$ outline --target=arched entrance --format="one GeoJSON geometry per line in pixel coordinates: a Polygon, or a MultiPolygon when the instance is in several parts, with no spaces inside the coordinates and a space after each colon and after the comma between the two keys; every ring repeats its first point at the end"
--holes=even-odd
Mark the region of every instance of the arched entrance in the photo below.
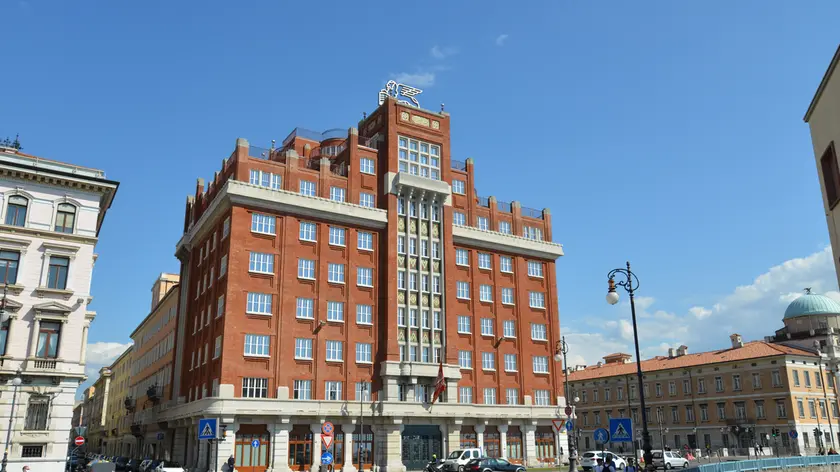
{"type": "Polygon", "coordinates": [[[265,472],[268,468],[270,449],[270,437],[265,425],[242,425],[235,435],[235,444],[234,453],[236,470],[242,472],[265,472]],[[259,441],[258,447],[254,447],[255,441],[259,441]]]}
{"type": "Polygon", "coordinates": [[[402,459],[403,463],[408,470],[422,470],[431,459],[432,455],[435,454],[440,458],[442,457],[442,445],[440,428],[436,425],[405,425],[402,435],[402,459]]]}

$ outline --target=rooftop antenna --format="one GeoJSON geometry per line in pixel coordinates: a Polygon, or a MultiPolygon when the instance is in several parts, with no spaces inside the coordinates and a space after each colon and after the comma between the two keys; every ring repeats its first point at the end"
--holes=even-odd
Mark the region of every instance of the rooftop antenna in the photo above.
{"type": "Polygon", "coordinates": [[[806,287],[804,290],[806,294],[811,294],[811,287],[806,287]]]}
{"type": "Polygon", "coordinates": [[[363,112],[363,120],[366,119],[367,113],[365,112],[363,112]]]}
{"type": "Polygon", "coordinates": [[[443,112],[444,112],[445,107],[445,103],[441,103],[440,107],[440,111],[443,112]]]}

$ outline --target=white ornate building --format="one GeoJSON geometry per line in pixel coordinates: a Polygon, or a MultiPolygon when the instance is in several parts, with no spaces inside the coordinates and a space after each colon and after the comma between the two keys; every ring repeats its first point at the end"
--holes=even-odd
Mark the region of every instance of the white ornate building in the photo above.
{"type": "Polygon", "coordinates": [[[96,256],[94,249],[105,214],[114,197],[119,183],[105,179],[104,171],[43,159],[24,154],[13,148],[0,147],[0,290],[7,289],[6,309],[9,319],[0,326],[0,441],[5,439],[14,390],[12,380],[19,374],[23,382],[17,391],[8,460],[10,470],[20,470],[22,462],[29,465],[32,472],[58,472],[64,470],[76,390],[85,377],[85,352],[89,327],[95,316],[89,309],[91,277],[96,256]]]}

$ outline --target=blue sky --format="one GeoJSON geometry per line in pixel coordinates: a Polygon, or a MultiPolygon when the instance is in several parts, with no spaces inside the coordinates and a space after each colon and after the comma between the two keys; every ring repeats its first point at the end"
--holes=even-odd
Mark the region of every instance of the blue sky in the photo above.
{"type": "Polygon", "coordinates": [[[122,184],[102,230],[93,288],[98,316],[90,335],[98,361],[107,362],[127,339],[133,327],[147,314],[151,284],[160,271],[179,271],[173,252],[182,228],[184,202],[199,177],[210,177],[241,136],[262,147],[283,138],[296,126],[318,129],[353,127],[362,114],[374,110],[377,92],[388,78],[400,78],[424,89],[420,104],[434,110],[444,101],[452,117],[454,159],[475,158],[479,193],[552,211],[555,240],[564,244],[567,255],[558,262],[561,323],[572,344],[574,359],[592,363],[604,352],[628,349],[628,307],[605,305],[606,273],[630,258],[640,277],[643,341],[647,354],[663,354],[664,344],[687,343],[693,351],[726,345],[731,330],[755,340],[777,328],[786,301],[806,283],[823,292],[837,290],[809,135],[802,116],[837,45],[836,26],[840,2],[738,2],[304,2],[146,1],[142,2],[2,0],[0,17],[4,17],[1,136],[19,134],[27,153],[104,169],[122,184]]]}

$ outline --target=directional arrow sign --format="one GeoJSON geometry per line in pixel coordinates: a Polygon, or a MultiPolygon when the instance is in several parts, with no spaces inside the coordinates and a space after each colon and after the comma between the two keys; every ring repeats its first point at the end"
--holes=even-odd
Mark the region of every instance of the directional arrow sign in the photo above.
{"type": "Polygon", "coordinates": [[[331,446],[333,442],[334,436],[322,435],[322,441],[324,445],[325,449],[329,449],[331,446]]]}

